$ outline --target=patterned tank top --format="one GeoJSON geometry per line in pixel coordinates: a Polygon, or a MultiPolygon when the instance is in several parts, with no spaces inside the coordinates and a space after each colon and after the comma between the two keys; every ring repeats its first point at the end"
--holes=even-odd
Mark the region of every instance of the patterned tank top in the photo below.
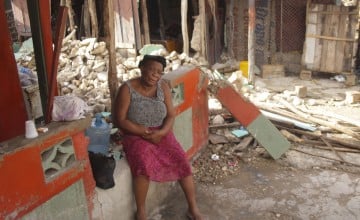
{"type": "Polygon", "coordinates": [[[138,92],[134,89],[132,87],[129,81],[125,82],[129,88],[130,92],[130,103],[128,111],[127,116],[129,120],[138,124],[148,127],[157,127],[162,125],[163,121],[167,114],[167,110],[164,101],[164,93],[161,87],[161,81],[158,82],[157,86],[156,97],[148,97],[144,96],[138,92]]]}

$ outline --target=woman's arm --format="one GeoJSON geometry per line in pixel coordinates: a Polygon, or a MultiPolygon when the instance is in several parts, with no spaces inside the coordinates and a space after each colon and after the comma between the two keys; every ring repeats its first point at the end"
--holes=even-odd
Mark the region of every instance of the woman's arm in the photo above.
{"type": "Polygon", "coordinates": [[[164,102],[166,106],[167,110],[167,114],[162,126],[160,130],[160,132],[164,135],[168,133],[172,128],[174,123],[175,117],[176,116],[175,109],[172,102],[171,90],[168,84],[164,81],[162,81],[162,87],[164,94],[164,102]]]}
{"type": "Polygon", "coordinates": [[[119,89],[115,99],[114,106],[115,104],[114,111],[114,121],[116,126],[122,129],[127,132],[131,133],[135,135],[143,136],[148,134],[152,132],[146,127],[135,123],[127,119],[127,114],[130,104],[130,94],[129,87],[124,83],[119,89]]]}

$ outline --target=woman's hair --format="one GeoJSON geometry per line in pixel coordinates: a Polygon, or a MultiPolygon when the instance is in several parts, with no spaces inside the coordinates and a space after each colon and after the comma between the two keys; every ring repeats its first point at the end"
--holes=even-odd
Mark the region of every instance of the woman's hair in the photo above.
{"type": "Polygon", "coordinates": [[[164,69],[166,66],[166,59],[164,57],[155,55],[145,55],[141,61],[139,63],[139,67],[141,67],[145,65],[148,61],[155,61],[161,63],[163,66],[164,69]]]}

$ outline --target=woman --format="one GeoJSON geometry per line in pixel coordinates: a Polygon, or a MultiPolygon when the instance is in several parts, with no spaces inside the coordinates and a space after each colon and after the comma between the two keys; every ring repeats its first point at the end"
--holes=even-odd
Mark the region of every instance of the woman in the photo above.
{"type": "Polygon", "coordinates": [[[188,203],[188,216],[192,219],[200,220],[203,219],[197,206],[195,198],[195,190],[190,165],[183,150],[172,132],[172,128],[175,117],[175,112],[172,104],[170,88],[161,78],[166,64],[166,60],[160,56],[145,55],[143,59],[139,64],[141,72],[141,77],[132,79],[123,84],[119,89],[116,99],[114,109],[114,121],[117,126],[124,131],[123,147],[133,176],[134,184],[134,191],[137,209],[136,216],[137,220],[142,220],[146,219],[146,214],[145,203],[149,185],[149,181],[163,182],[177,180],[180,184],[183,190],[188,203]]]}

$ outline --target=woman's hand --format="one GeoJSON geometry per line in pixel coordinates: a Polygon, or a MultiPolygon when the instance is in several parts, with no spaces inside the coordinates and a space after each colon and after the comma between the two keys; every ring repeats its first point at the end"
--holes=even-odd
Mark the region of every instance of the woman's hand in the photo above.
{"type": "Polygon", "coordinates": [[[155,144],[159,143],[164,135],[160,130],[152,130],[154,131],[149,131],[151,132],[143,136],[143,138],[155,144]]]}

